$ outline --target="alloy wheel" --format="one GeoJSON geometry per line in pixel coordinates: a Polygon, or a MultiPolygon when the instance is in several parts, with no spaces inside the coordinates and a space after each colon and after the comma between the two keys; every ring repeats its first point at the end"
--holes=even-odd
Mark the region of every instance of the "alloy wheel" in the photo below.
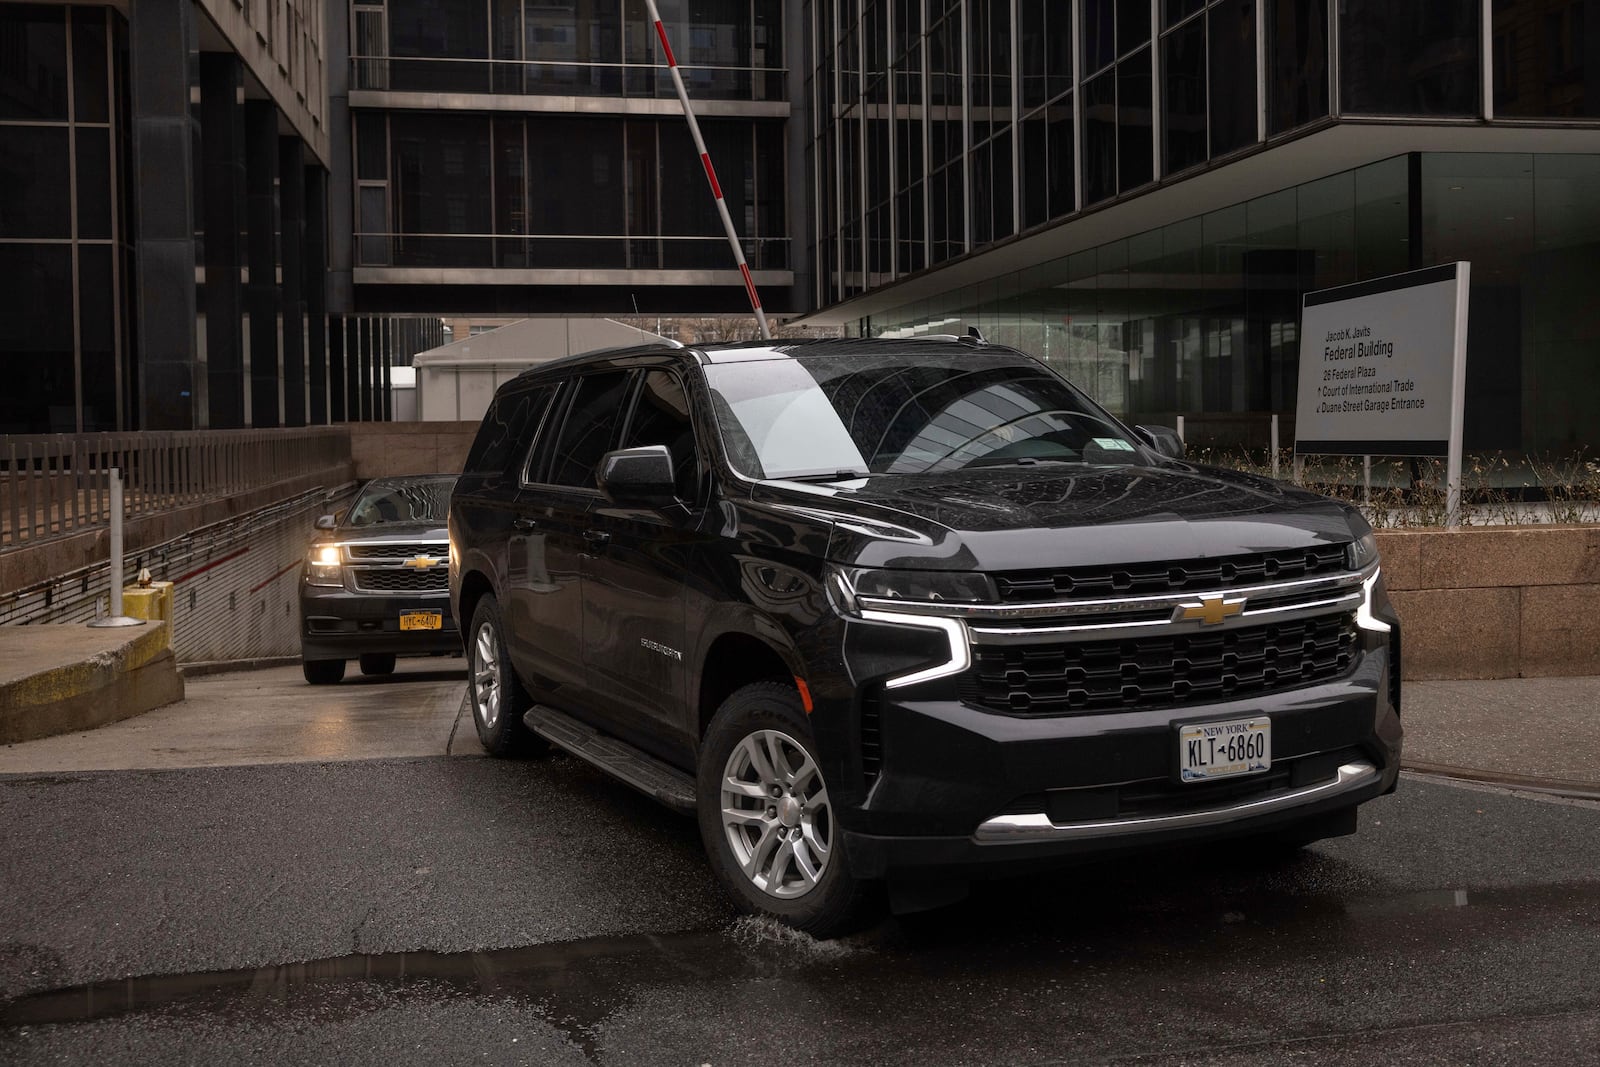
{"type": "Polygon", "coordinates": [[[722,824],[736,864],[754,886],[769,896],[786,900],[803,896],[817,886],[826,871],[834,841],[834,825],[827,790],[814,760],[796,740],[779,730],[761,730],[748,734],[730,753],[723,771],[720,794],[722,824]]]}
{"type": "Polygon", "coordinates": [[[472,679],[475,709],[485,729],[493,730],[499,719],[501,698],[500,665],[497,634],[493,625],[486,622],[479,627],[474,645],[472,665],[472,679]]]}

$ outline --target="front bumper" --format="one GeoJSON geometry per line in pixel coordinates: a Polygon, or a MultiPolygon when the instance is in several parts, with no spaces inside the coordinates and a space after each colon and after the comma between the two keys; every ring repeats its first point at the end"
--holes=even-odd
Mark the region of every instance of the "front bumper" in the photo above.
{"type": "Polygon", "coordinates": [[[354,592],[344,588],[311,586],[302,580],[300,593],[302,658],[308,660],[350,659],[366,653],[414,655],[461,652],[462,644],[447,592],[398,595],[354,592]],[[441,630],[400,630],[400,614],[415,611],[440,613],[441,630]]]}
{"type": "Polygon", "coordinates": [[[1344,677],[1326,683],[1218,702],[1152,710],[1031,718],[998,714],[969,706],[934,684],[878,693],[872,730],[882,761],[860,780],[859,803],[840,808],[841,834],[854,874],[872,879],[912,870],[967,877],[977,873],[1015,873],[1072,860],[1174,847],[1271,832],[1323,816],[1333,819],[1396,787],[1403,734],[1389,684],[1390,644],[1374,638],[1344,677]],[[1263,774],[1187,784],[1177,780],[1178,724],[1265,715],[1272,719],[1272,769],[1263,774]]]}

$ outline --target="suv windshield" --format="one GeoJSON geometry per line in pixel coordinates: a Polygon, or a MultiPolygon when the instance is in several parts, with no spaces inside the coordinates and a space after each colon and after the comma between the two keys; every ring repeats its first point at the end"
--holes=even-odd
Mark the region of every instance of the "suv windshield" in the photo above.
{"type": "Polygon", "coordinates": [[[726,450],[735,469],[751,478],[845,477],[868,474],[915,474],[978,466],[1056,462],[1099,464],[1141,463],[1145,459],[1124,429],[1080,393],[1043,366],[1019,356],[974,352],[936,356],[917,354],[795,356],[783,359],[709,365],[705,368],[726,450]]]}
{"type": "Polygon", "coordinates": [[[447,517],[451,491],[456,479],[453,475],[400,481],[374,482],[365,487],[351,507],[346,523],[349,527],[365,527],[388,523],[444,523],[447,517]]]}

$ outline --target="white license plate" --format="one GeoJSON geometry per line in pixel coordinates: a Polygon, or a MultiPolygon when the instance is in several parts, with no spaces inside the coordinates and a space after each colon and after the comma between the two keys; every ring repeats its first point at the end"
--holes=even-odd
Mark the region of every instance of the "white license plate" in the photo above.
{"type": "Polygon", "coordinates": [[[1264,717],[1187,724],[1180,727],[1178,737],[1178,764],[1182,782],[1193,782],[1260,773],[1271,768],[1271,719],[1264,717]]]}

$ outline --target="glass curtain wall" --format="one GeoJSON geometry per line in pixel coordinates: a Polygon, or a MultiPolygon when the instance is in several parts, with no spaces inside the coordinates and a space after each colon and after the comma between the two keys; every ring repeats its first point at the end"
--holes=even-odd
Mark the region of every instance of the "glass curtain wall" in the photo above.
{"type": "Polygon", "coordinates": [[[1331,97],[1327,0],[1162,0],[1153,16],[1150,0],[807,0],[804,8],[813,40],[807,78],[812,109],[811,153],[817,205],[817,295],[824,306],[1036,228],[1144,191],[1160,179],[1225,158],[1261,142],[1263,105],[1269,137],[1327,119],[1331,97]],[[1262,12],[1266,67],[1258,70],[1258,6],[1262,12]]]}
{"type": "MultiPolygon", "coordinates": [[[[471,3],[441,3],[437,0],[357,0],[353,7],[353,88],[371,90],[673,98],[676,92],[659,58],[660,45],[643,0],[576,0],[564,4],[540,0],[481,0],[471,3]]],[[[697,99],[784,100],[783,6],[780,0],[694,0],[681,5],[663,5],[663,20],[688,89],[697,99]]]]}
{"type": "Polygon", "coordinates": [[[1472,262],[1465,437],[1468,449],[1571,453],[1600,448],[1600,322],[1591,297],[1600,280],[1600,155],[1440,154],[1391,158],[1151,230],[873,318],[861,325],[873,335],[962,334],[968,326],[1041,357],[1129,421],[1167,423],[1184,414],[1193,440],[1222,445],[1265,446],[1271,413],[1280,415],[1282,441],[1291,440],[1297,389],[1300,302],[1306,292],[1460,258],[1472,262]]]}
{"type": "MultiPolygon", "coordinates": [[[[697,153],[682,120],[528,115],[515,117],[472,113],[362,112],[356,116],[357,253],[362,266],[647,269],[725,269],[729,263],[725,236],[697,153]]],[[[782,121],[703,119],[700,127],[752,270],[788,268],[786,141],[782,121]]]]}
{"type": "Polygon", "coordinates": [[[0,406],[0,433],[86,432],[118,429],[129,425],[128,398],[135,396],[125,311],[132,259],[122,220],[127,214],[120,162],[127,158],[125,100],[126,22],[110,8],[4,4],[0,6],[0,276],[0,373],[9,385],[0,406]]]}

